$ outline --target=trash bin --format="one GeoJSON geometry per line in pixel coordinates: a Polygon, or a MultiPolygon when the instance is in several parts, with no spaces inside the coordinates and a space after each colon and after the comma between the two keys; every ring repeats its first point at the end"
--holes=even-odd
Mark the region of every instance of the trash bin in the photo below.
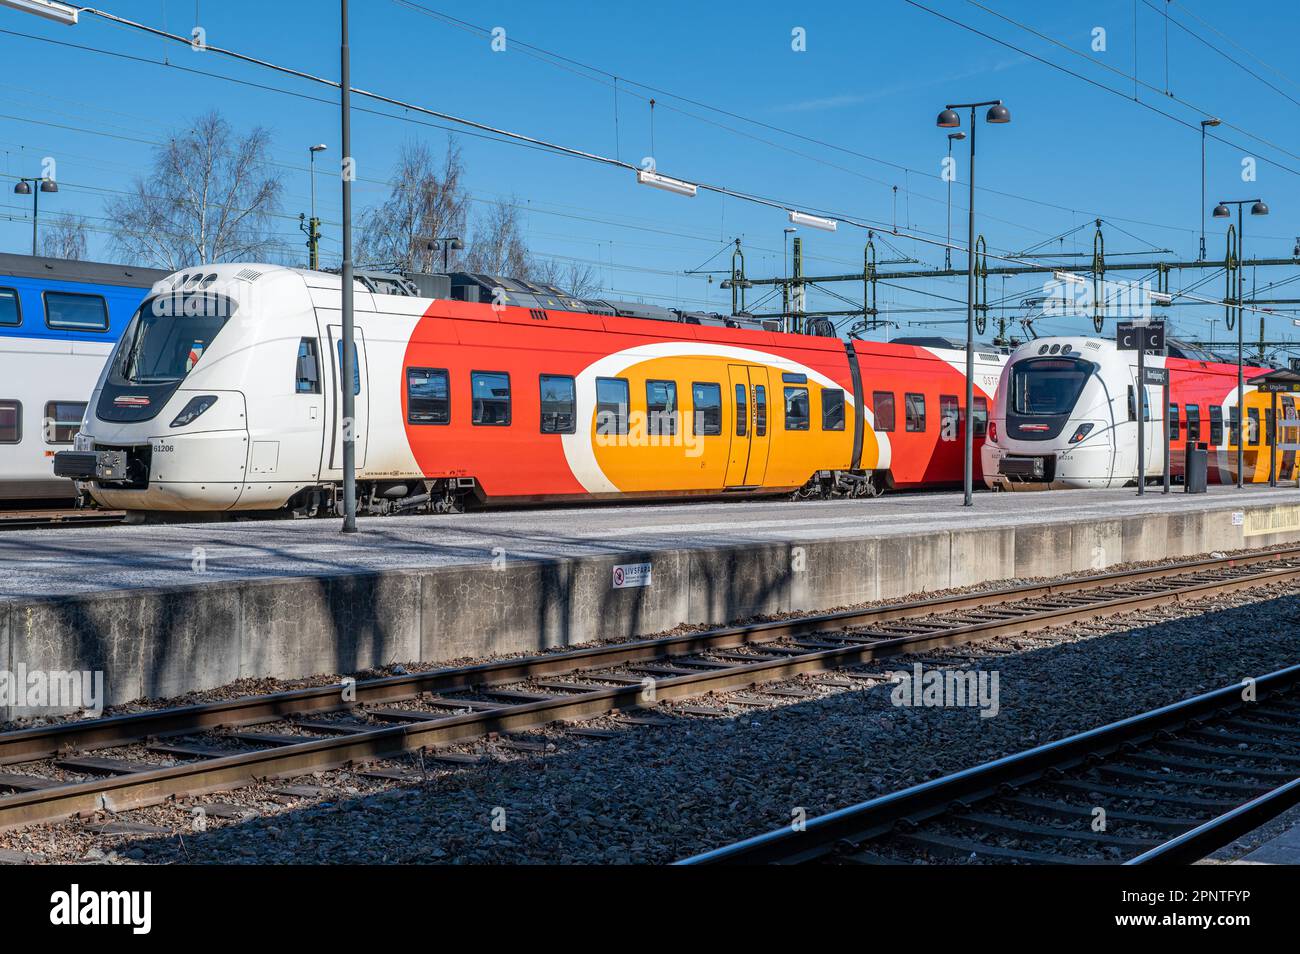
{"type": "Polygon", "coordinates": [[[1208,464],[1208,449],[1189,442],[1185,447],[1185,493],[1207,493],[1208,464]]]}

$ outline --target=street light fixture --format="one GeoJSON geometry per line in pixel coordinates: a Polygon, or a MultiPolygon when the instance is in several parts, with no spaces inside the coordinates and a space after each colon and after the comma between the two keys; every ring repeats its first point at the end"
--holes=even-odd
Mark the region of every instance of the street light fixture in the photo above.
{"type": "Polygon", "coordinates": [[[441,245],[443,256],[444,273],[448,273],[448,259],[450,250],[462,250],[465,246],[463,240],[458,236],[448,236],[446,237],[435,237],[434,242],[441,245]]]}
{"type": "Polygon", "coordinates": [[[966,357],[966,391],[963,482],[964,497],[963,506],[973,506],[973,416],[974,394],[974,324],[975,278],[974,270],[975,222],[975,185],[976,109],[988,106],[985,121],[991,124],[1005,124],[1010,122],[1010,113],[1000,100],[970,103],[948,104],[938,116],[936,122],[939,128],[955,129],[961,125],[960,109],[970,109],[970,146],[968,176],[969,185],[967,273],[968,283],[966,357]]]}
{"type": "Polygon", "coordinates": [[[32,233],[32,255],[36,256],[38,252],[38,210],[40,193],[58,193],[57,183],[54,179],[42,176],[33,178],[20,178],[12,191],[18,195],[31,195],[33,200],[32,233]],[[34,190],[32,186],[39,186],[34,190]]]}
{"type": "MultiPolygon", "coordinates": [[[[1238,422],[1236,439],[1237,451],[1236,459],[1237,469],[1236,486],[1241,490],[1244,486],[1244,431],[1246,418],[1244,404],[1244,361],[1243,356],[1244,334],[1243,324],[1244,312],[1241,302],[1240,284],[1236,307],[1237,339],[1237,416],[1238,422]]],[[[1228,218],[1231,214],[1228,205],[1236,205],[1238,214],[1237,234],[1238,270],[1244,260],[1244,231],[1243,206],[1251,204],[1251,215],[1269,215],[1268,207],[1261,198],[1242,200],[1223,200],[1218,203],[1212,213],[1215,218],[1228,218]]],[[[1260,341],[1264,341],[1264,314],[1260,313],[1260,341]]]]}

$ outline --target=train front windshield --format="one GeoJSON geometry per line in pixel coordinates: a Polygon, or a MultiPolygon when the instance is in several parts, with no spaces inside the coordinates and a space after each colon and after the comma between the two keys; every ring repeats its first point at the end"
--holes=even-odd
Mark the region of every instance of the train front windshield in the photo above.
{"type": "Polygon", "coordinates": [[[1012,369],[1012,409],[1017,415],[1032,416],[1057,416],[1067,414],[1073,409],[1094,366],[1091,362],[1078,358],[1030,358],[1014,365],[1012,369]]]}
{"type": "Polygon", "coordinates": [[[140,385],[171,383],[183,379],[200,359],[231,315],[235,305],[222,296],[192,294],[159,296],[143,303],[125,335],[118,370],[122,379],[129,383],[140,385]]]}

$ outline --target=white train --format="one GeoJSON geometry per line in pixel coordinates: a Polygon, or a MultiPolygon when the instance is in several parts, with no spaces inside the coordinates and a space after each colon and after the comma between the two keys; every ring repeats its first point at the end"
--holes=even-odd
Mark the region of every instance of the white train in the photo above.
{"type": "MultiPolygon", "coordinates": [[[[356,361],[343,370],[340,276],[270,265],[224,264],[192,268],[168,277],[142,305],[98,380],[74,449],[56,454],[53,468],[101,506],[146,516],[285,510],[305,516],[339,511],[344,425],[354,434],[359,513],[457,509],[469,500],[491,504],[810,492],[820,496],[864,496],[884,488],[942,486],[960,479],[960,397],[965,391],[960,353],[924,343],[849,342],[827,335],[784,333],[764,320],[600,300],[578,301],[555,289],[494,276],[360,275],[355,293],[356,361]],[[354,420],[342,420],[342,387],[353,388],[354,420]]],[[[1004,356],[981,353],[973,418],[982,441],[988,401],[1004,356]]]]}
{"type": "MultiPolygon", "coordinates": [[[[985,484],[994,489],[1015,490],[1136,486],[1138,429],[1142,425],[1147,450],[1145,472],[1148,482],[1163,474],[1165,441],[1169,441],[1172,478],[1182,479],[1187,442],[1209,450],[1209,481],[1235,481],[1237,427],[1236,368],[1189,344],[1169,340],[1167,356],[1146,356],[1147,367],[1168,369],[1171,396],[1168,417],[1164,416],[1162,387],[1146,385],[1146,419],[1138,425],[1137,352],[1119,351],[1114,341],[1076,336],[1038,338],[1017,348],[1004,368],[996,393],[988,438],[981,451],[985,484]]],[[[1249,480],[1267,479],[1267,445],[1272,429],[1261,425],[1272,412],[1248,384],[1245,456],[1249,480]]],[[[1247,379],[1270,369],[1246,368],[1247,379]]]]}
{"type": "Polygon", "coordinates": [[[91,392],[109,354],[151,285],[167,273],[157,270],[0,253],[0,501],[71,500],[77,495],[73,482],[52,475],[52,458],[59,449],[71,447],[91,392]]]}

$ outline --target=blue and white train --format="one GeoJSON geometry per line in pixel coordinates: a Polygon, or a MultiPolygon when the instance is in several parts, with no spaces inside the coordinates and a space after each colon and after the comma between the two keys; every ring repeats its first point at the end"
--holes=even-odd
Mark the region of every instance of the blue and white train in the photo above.
{"type": "Polygon", "coordinates": [[[0,253],[0,501],[74,499],[77,493],[72,481],[52,475],[52,459],[57,450],[71,447],[89,398],[109,354],[151,286],[168,273],[152,269],[0,253]]]}

